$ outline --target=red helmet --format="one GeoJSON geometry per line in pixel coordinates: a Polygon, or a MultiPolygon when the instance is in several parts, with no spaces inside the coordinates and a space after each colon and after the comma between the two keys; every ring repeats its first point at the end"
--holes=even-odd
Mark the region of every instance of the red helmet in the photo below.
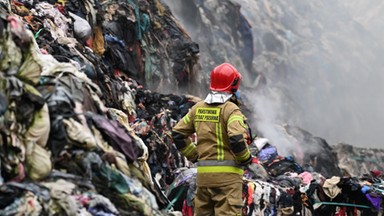
{"type": "Polygon", "coordinates": [[[241,81],[242,77],[241,75],[234,66],[228,63],[223,63],[223,64],[216,66],[212,71],[210,77],[210,90],[215,91],[223,92],[234,93],[237,91],[241,81]]]}

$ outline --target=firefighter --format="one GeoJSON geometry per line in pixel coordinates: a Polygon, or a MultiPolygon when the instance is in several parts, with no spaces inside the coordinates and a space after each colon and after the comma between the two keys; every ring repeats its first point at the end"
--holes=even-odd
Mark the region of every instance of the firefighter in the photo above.
{"type": "Polygon", "coordinates": [[[194,204],[194,209],[195,215],[201,216],[210,215],[241,215],[242,205],[242,185],[243,167],[247,165],[251,162],[252,158],[247,142],[248,135],[248,128],[245,121],[245,118],[241,111],[235,94],[239,87],[242,76],[232,64],[224,63],[215,67],[212,71],[210,77],[210,92],[204,100],[196,103],[189,111],[175,126],[172,130],[173,141],[180,152],[189,160],[196,163],[197,167],[197,174],[196,181],[197,187],[194,204]],[[196,144],[192,142],[189,136],[196,133],[196,144]]]}

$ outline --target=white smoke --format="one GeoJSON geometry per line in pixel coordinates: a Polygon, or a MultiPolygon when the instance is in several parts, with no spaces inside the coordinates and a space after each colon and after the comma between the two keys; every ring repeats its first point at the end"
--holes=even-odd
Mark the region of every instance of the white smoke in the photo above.
{"type": "MultiPolygon", "coordinates": [[[[382,148],[382,142],[384,135],[381,131],[384,120],[384,115],[382,109],[384,105],[384,84],[384,73],[382,73],[384,63],[381,59],[384,41],[382,35],[384,31],[380,27],[383,21],[378,8],[383,8],[384,4],[380,0],[362,1],[337,1],[327,0],[303,2],[288,2],[281,0],[274,1],[232,0],[241,4],[241,11],[253,27],[255,51],[259,52],[255,57],[255,67],[266,76],[267,83],[265,92],[244,92],[254,104],[254,111],[261,121],[255,126],[261,131],[283,152],[289,152],[291,146],[295,146],[295,141],[274,126],[286,123],[300,127],[316,136],[324,138],[332,145],[342,142],[356,146],[382,148]],[[267,42],[280,41],[280,51],[265,52],[265,38],[267,42]],[[268,40],[273,36],[276,40],[268,40]]],[[[192,23],[197,21],[194,14],[178,13],[183,4],[175,0],[165,0],[170,6],[175,15],[191,35],[193,40],[196,35],[204,33],[194,29],[192,23]]],[[[201,53],[201,59],[204,59],[205,53],[201,53]]],[[[228,59],[234,62],[239,59],[228,59]]],[[[187,1],[191,4],[197,1],[187,1]]]]}

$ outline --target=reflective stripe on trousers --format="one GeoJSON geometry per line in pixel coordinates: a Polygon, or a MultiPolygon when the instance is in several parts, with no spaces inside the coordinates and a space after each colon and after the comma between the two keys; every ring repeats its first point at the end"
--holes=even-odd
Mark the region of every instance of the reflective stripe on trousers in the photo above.
{"type": "Polygon", "coordinates": [[[238,165],[237,165],[235,161],[227,160],[219,160],[221,161],[213,160],[203,160],[197,162],[197,172],[200,173],[224,173],[226,172],[231,173],[235,173],[241,175],[243,175],[244,172],[242,167],[238,165]]]}

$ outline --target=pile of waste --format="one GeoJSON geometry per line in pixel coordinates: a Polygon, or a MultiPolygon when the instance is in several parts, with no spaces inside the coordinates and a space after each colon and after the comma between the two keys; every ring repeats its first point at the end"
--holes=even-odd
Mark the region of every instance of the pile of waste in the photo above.
{"type": "MultiPolygon", "coordinates": [[[[0,215],[164,215],[193,215],[194,167],[177,150],[171,139],[170,130],[200,98],[192,95],[197,88],[199,48],[176,21],[167,7],[158,0],[122,1],[53,1],[1,1],[0,36],[0,215]],[[170,93],[176,91],[181,94],[157,93],[157,89],[165,85],[170,93]]],[[[258,215],[260,211],[267,215],[285,214],[290,215],[305,211],[315,213],[320,211],[360,211],[366,214],[382,211],[382,175],[376,171],[365,177],[363,183],[358,178],[325,176],[315,172],[318,167],[300,166],[296,157],[280,156],[270,143],[265,142],[263,147],[254,148],[253,153],[258,156],[259,162],[249,167],[244,177],[244,215],[258,215]],[[330,202],[349,205],[331,205],[330,202]]],[[[284,127],[287,132],[293,133],[293,127],[284,127]]]]}
{"type": "Polygon", "coordinates": [[[172,170],[185,165],[185,161],[176,150],[168,136],[172,124],[184,114],[197,98],[192,97],[153,93],[159,85],[169,85],[169,90],[189,91],[188,87],[193,87],[196,74],[195,66],[199,50],[197,44],[193,42],[173,18],[168,10],[158,1],[74,1],[2,1],[0,25],[0,69],[1,113],[0,130],[1,134],[0,165],[0,215],[109,215],[161,215],[170,213],[161,211],[169,204],[161,189],[172,180],[172,170]],[[161,176],[155,180],[156,174],[161,176]]]}
{"type": "MultiPolygon", "coordinates": [[[[258,137],[250,146],[251,151],[253,155],[257,156],[258,161],[245,168],[245,172],[243,178],[243,210],[242,215],[265,215],[269,216],[284,215],[335,215],[339,216],[356,215],[383,215],[384,181],[384,176],[382,172],[378,170],[372,170],[368,173],[362,176],[349,176],[346,172],[339,176],[326,176],[316,171],[310,164],[299,165],[292,156],[285,156],[279,155],[277,148],[269,143],[267,138],[258,137]]],[[[168,197],[174,205],[175,210],[182,211],[183,215],[193,216],[193,200],[195,195],[196,185],[196,168],[190,168],[188,169],[182,168],[177,176],[175,181],[171,184],[166,193],[168,197]]]]}

